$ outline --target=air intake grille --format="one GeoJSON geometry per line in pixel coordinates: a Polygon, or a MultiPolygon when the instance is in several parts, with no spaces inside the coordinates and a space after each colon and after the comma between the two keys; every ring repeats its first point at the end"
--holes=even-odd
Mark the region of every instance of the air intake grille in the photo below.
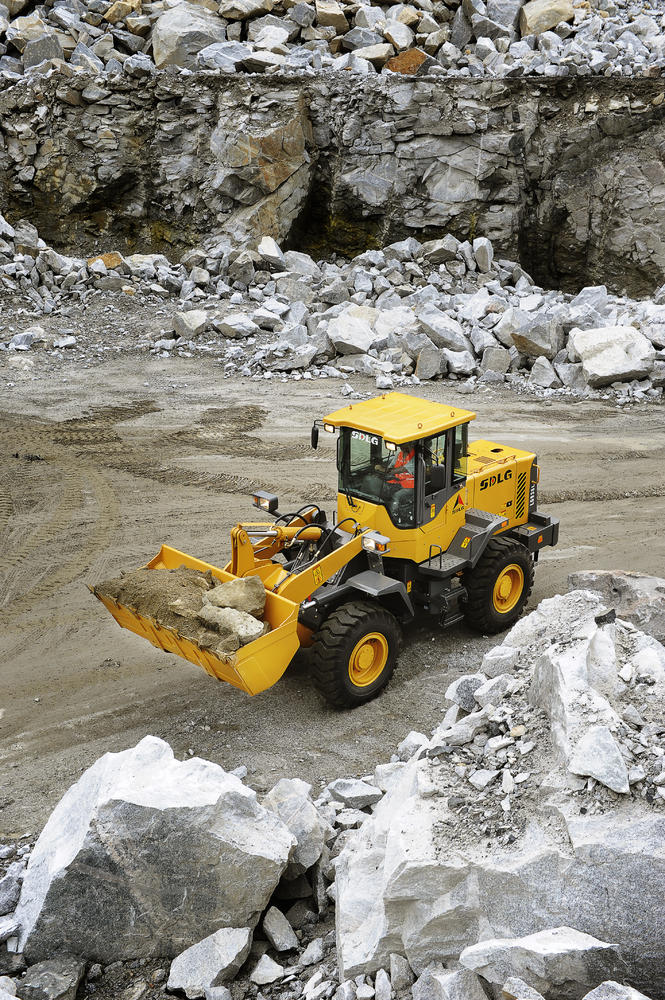
{"type": "Polygon", "coordinates": [[[524,517],[527,478],[527,474],[524,472],[518,475],[516,500],[515,515],[518,519],[524,517]]]}

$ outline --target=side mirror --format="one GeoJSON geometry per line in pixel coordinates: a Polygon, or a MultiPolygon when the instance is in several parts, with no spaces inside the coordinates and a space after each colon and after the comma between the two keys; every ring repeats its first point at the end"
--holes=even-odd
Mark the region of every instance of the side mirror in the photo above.
{"type": "Polygon", "coordinates": [[[318,447],[319,435],[319,428],[315,423],[311,430],[311,446],[315,451],[318,447]]]}
{"type": "Polygon", "coordinates": [[[431,470],[431,487],[432,493],[436,493],[446,488],[446,470],[445,465],[440,465],[438,466],[433,466],[431,470]]]}

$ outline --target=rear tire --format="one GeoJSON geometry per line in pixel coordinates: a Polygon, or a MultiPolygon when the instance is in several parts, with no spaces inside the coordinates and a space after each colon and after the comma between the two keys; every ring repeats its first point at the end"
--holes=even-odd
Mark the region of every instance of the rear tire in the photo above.
{"type": "Polygon", "coordinates": [[[511,539],[498,537],[492,540],[475,568],[466,572],[464,582],[467,592],[465,617],[469,625],[477,631],[487,634],[497,633],[510,627],[519,619],[530,597],[534,580],[534,568],[532,559],[526,548],[520,543],[511,539]]]}
{"type": "Polygon", "coordinates": [[[332,612],[316,634],[311,651],[311,668],[314,685],[327,701],[335,707],[356,707],[371,700],[387,685],[394,671],[400,643],[400,629],[394,616],[380,606],[367,601],[347,602],[332,612]]]}

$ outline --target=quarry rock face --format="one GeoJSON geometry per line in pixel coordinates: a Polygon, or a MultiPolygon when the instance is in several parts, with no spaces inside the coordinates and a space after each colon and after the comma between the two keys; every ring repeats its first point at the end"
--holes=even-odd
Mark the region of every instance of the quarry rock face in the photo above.
{"type": "Polygon", "coordinates": [[[286,866],[296,840],[274,813],[259,806],[255,794],[217,765],[194,758],[185,762],[176,761],[168,744],[154,737],[145,737],[134,749],[103,755],[67,792],[44,827],[29,861],[16,914],[21,927],[19,947],[34,962],[60,951],[107,964],[121,959],[176,954],[222,928],[251,928],[256,924],[286,866]]]}
{"type": "MultiPolygon", "coordinates": [[[[404,953],[417,974],[432,962],[453,960],[470,948],[510,947],[506,939],[535,937],[537,947],[556,955],[566,954],[568,945],[551,952],[546,933],[566,925],[571,934],[596,938],[594,954],[602,959],[594,969],[595,983],[612,978],[617,961],[635,986],[660,996],[663,923],[657,900],[665,888],[665,868],[661,847],[665,824],[657,783],[647,795],[637,734],[660,745],[661,725],[656,721],[664,676],[665,648],[619,619],[605,622],[606,609],[596,593],[576,591],[541,603],[535,612],[518,622],[495,653],[505,651],[504,663],[512,663],[513,690],[498,690],[493,704],[466,715],[455,704],[423,753],[407,762],[371,817],[341,853],[336,866],[338,954],[344,976],[350,977],[385,966],[392,951],[404,953]],[[602,722],[607,739],[594,746],[598,772],[593,780],[579,776],[575,751],[585,739],[593,742],[602,722]],[[635,714],[634,700],[642,702],[645,695],[648,719],[635,714]],[[493,720],[498,735],[476,741],[493,720]],[[618,766],[628,785],[612,780],[618,766]]],[[[531,982],[522,967],[513,973],[531,982]]],[[[595,984],[576,975],[576,983],[595,984]]]]}
{"type": "MultiPolygon", "coordinates": [[[[661,142],[665,109],[658,80],[629,81],[574,78],[554,86],[545,79],[416,80],[396,74],[376,77],[358,104],[356,82],[344,73],[297,78],[230,75],[161,73],[140,80],[122,75],[110,76],[100,88],[85,73],[64,91],[56,78],[40,78],[38,95],[29,80],[0,92],[0,114],[14,122],[18,138],[0,152],[0,211],[16,220],[29,202],[42,237],[59,245],[89,231],[85,205],[104,205],[95,218],[98,230],[122,242],[129,231],[150,246],[161,233],[164,247],[187,248],[215,233],[243,233],[283,240],[294,232],[304,244],[320,241],[349,256],[381,241],[386,244],[410,234],[456,232],[462,242],[473,229],[492,242],[495,257],[521,255],[539,283],[568,287],[598,281],[642,296],[665,280],[665,169],[643,152],[661,142]],[[548,128],[552,113],[558,122],[576,120],[575,130],[548,128]],[[38,150],[19,137],[32,131],[41,137],[38,150]],[[608,185],[623,195],[607,200],[608,185]],[[519,121],[512,116],[513,105],[522,108],[519,121]],[[37,113],[40,106],[49,109],[43,122],[37,113]],[[110,131],[101,145],[97,129],[110,131]]],[[[163,59],[177,58],[179,36],[175,29],[164,35],[163,59]]],[[[480,243],[472,266],[482,274],[490,262],[480,243]]],[[[167,25],[185,16],[181,4],[159,16],[167,25]]],[[[538,340],[532,350],[551,356],[551,343],[538,340]]],[[[196,17],[208,21],[209,11],[197,7],[196,17]]]]}

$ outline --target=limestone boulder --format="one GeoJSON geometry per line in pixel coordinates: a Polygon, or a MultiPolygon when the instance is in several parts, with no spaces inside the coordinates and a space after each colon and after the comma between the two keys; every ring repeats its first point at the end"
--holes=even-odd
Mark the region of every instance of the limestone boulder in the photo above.
{"type": "Polygon", "coordinates": [[[650,340],[632,326],[614,326],[582,330],[575,327],[570,333],[567,346],[569,357],[572,362],[581,361],[583,374],[588,384],[595,388],[613,383],[645,378],[652,369],[655,356],[655,350],[650,340]]]}
{"type": "Polygon", "coordinates": [[[353,354],[366,354],[375,343],[377,336],[372,326],[364,319],[353,314],[350,310],[347,310],[329,322],[327,336],[338,354],[348,355],[353,354]]]}
{"type": "Polygon", "coordinates": [[[525,980],[539,992],[556,995],[561,1000],[578,1000],[588,988],[598,981],[599,969],[601,977],[608,968],[621,966],[616,947],[569,927],[556,927],[517,939],[503,938],[485,940],[465,948],[460,957],[460,962],[466,968],[474,971],[495,988],[501,987],[510,975],[516,975],[525,980]]]}
{"type": "Polygon", "coordinates": [[[529,0],[520,10],[519,22],[522,36],[542,33],[556,27],[560,23],[573,20],[574,16],[574,10],[572,0],[529,0]]]}
{"type": "Polygon", "coordinates": [[[19,947],[33,963],[60,951],[105,964],[119,960],[175,955],[222,928],[253,928],[282,876],[296,840],[277,815],[258,804],[256,794],[215,764],[195,758],[183,762],[176,760],[169,745],[150,735],[132,749],[104,755],[69,789],[52,813],[31,854],[16,914],[21,925],[19,947]]]}
{"type": "Polygon", "coordinates": [[[196,54],[211,44],[226,41],[226,30],[224,24],[217,15],[203,7],[184,1],[163,13],[157,20],[154,26],[152,37],[154,61],[158,68],[173,65],[193,70],[197,68],[196,54]]]}

